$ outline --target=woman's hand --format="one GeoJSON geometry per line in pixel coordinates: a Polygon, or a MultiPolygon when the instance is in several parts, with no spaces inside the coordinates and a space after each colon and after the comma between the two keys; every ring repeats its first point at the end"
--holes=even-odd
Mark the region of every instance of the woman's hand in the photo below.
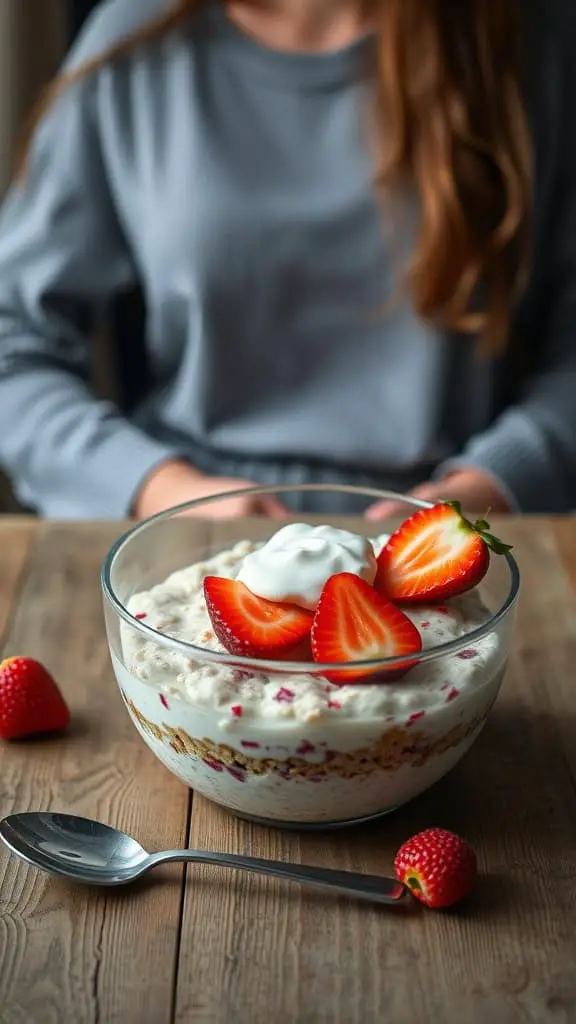
{"type": "MultiPolygon", "coordinates": [[[[145,480],[133,503],[133,516],[137,519],[143,519],[180,504],[219,493],[254,486],[253,482],[243,479],[205,475],[184,461],[174,459],[161,463],[145,480]]],[[[247,495],[224,499],[196,510],[192,510],[187,514],[209,518],[235,518],[252,515],[261,515],[271,517],[282,517],[290,514],[278,499],[270,496],[247,495]]]]}
{"type": "MultiPolygon", "coordinates": [[[[511,512],[505,497],[492,477],[475,469],[462,469],[454,472],[441,480],[428,482],[418,486],[411,492],[411,496],[429,501],[454,500],[461,502],[464,512],[485,515],[489,509],[491,513],[499,514],[511,512]]],[[[406,514],[407,505],[392,501],[383,501],[371,505],[365,514],[369,520],[379,520],[393,515],[406,514]]]]}

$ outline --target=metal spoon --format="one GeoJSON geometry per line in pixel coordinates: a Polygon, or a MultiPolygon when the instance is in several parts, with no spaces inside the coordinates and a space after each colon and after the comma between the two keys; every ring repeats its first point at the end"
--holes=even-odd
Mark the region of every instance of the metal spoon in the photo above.
{"type": "Polygon", "coordinates": [[[172,850],[150,854],[132,837],[100,822],[66,814],[30,812],[11,815],[0,821],[0,838],[13,853],[40,870],[79,883],[103,886],[118,886],[132,882],[159,864],[180,861],[214,864],[281,878],[333,890],[338,893],[379,903],[392,904],[401,900],[407,892],[406,887],[396,879],[200,850],[172,850]]]}

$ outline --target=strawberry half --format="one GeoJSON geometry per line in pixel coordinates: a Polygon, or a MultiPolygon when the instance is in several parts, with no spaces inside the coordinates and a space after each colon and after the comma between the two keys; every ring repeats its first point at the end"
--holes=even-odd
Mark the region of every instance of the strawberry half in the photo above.
{"type": "Polygon", "coordinates": [[[474,884],[477,876],[477,861],[472,847],[464,840],[453,833],[439,828],[430,828],[406,841],[396,855],[394,862],[395,873],[419,901],[432,908],[442,908],[452,906],[468,895],[474,884]]]}
{"type": "Polygon", "coordinates": [[[0,662],[0,738],[6,740],[23,738],[35,734],[46,733],[63,729],[67,726],[70,720],[69,710],[52,676],[39,662],[27,657],[12,657],[0,662]]]}
{"type": "Polygon", "coordinates": [[[465,592],[478,584],[488,570],[491,551],[501,555],[512,548],[490,534],[490,524],[483,519],[473,523],[463,516],[459,502],[442,502],[429,509],[422,509],[405,521],[392,535],[378,557],[378,568],[374,586],[392,601],[402,603],[442,602],[465,592]]]}
{"type": "Polygon", "coordinates": [[[256,596],[241,582],[223,577],[207,576],[204,580],[204,593],[208,611],[215,634],[227,651],[235,655],[258,658],[285,659],[298,658],[303,644],[309,636],[313,617],[311,612],[290,604],[274,602],[256,596]]]}
{"type": "MultiPolygon", "coordinates": [[[[422,648],[420,633],[410,620],[388,600],[377,593],[370,584],[351,573],[340,573],[331,577],[325,584],[316,609],[312,626],[311,641],[314,660],[318,662],[349,662],[417,654],[422,648]]],[[[375,672],[382,673],[382,669],[369,671],[359,668],[325,673],[331,681],[342,684],[353,683],[375,672]]],[[[409,662],[392,670],[395,679],[404,674],[414,662],[409,662]]],[[[386,677],[391,679],[391,672],[386,677]]]]}

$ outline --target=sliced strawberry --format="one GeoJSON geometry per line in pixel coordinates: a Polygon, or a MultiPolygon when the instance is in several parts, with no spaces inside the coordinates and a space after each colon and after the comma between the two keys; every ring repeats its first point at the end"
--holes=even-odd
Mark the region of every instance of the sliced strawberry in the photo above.
{"type": "Polygon", "coordinates": [[[293,605],[274,602],[256,596],[242,583],[228,578],[209,576],[204,579],[204,591],[208,612],[216,635],[227,651],[236,655],[259,658],[282,659],[299,658],[306,649],[305,643],[310,633],[313,616],[311,612],[293,605]]]}
{"type": "Polygon", "coordinates": [[[491,551],[500,555],[510,550],[510,545],[504,544],[491,534],[489,523],[482,519],[472,523],[463,516],[459,502],[442,502],[429,509],[422,509],[405,521],[392,535],[378,557],[378,570],[374,585],[377,590],[395,602],[403,603],[442,602],[465,592],[477,585],[488,571],[491,551]]]}
{"type": "MultiPolygon", "coordinates": [[[[341,573],[333,576],[326,582],[316,609],[312,626],[311,642],[314,660],[318,662],[352,662],[415,654],[421,650],[422,644],[418,630],[406,616],[385,598],[378,594],[370,584],[351,573],[341,573]]],[[[370,670],[356,668],[325,673],[331,681],[343,684],[355,682],[375,672],[382,675],[382,669],[370,670]]],[[[395,679],[406,672],[414,662],[409,662],[393,669],[395,679]]]]}

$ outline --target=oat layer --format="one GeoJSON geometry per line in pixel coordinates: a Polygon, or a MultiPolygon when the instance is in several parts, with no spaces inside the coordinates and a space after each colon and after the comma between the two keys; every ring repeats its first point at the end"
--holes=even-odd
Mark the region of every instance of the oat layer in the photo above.
{"type": "Polygon", "coordinates": [[[136,724],[156,740],[169,745],[177,755],[198,757],[212,768],[223,767],[254,776],[277,775],[284,779],[297,778],[318,780],[327,776],[348,779],[380,771],[395,772],[406,764],[416,768],[423,766],[431,758],[461,744],[478,729],[489,711],[489,707],[469,721],[455,726],[442,736],[432,739],[421,731],[395,726],[387,730],[371,746],[348,752],[324,751],[325,760],[321,763],[314,763],[302,757],[292,756],[284,760],[251,756],[223,744],[217,744],[206,738],[194,738],[182,729],[163,724],[159,725],[147,719],[127,696],[123,694],[127,707],[136,724]]]}

